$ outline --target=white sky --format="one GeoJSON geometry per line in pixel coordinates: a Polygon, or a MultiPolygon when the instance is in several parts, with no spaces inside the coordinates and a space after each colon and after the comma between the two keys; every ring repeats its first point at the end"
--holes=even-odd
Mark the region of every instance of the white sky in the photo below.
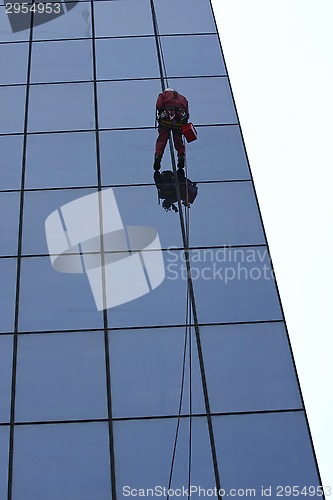
{"type": "Polygon", "coordinates": [[[332,298],[333,278],[332,261],[333,227],[333,143],[332,134],[333,98],[333,0],[212,0],[218,25],[224,53],[266,230],[282,300],[323,483],[333,487],[333,359],[332,298]]]}

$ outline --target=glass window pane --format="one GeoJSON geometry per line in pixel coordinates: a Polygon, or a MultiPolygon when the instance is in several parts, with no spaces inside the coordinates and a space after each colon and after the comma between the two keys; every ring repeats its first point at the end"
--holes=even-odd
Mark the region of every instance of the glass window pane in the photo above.
{"type": "Polygon", "coordinates": [[[25,184],[26,188],[64,187],[92,185],[97,185],[96,146],[96,138],[95,133],[84,132],[78,133],[44,134],[29,135],[27,139],[26,168],[26,177],[25,184]]]}
{"type": "Polygon", "coordinates": [[[16,192],[2,192],[0,195],[0,213],[2,214],[1,218],[0,227],[1,238],[0,245],[0,255],[17,255],[18,228],[20,203],[20,193],[16,192]]]}
{"type": "Polygon", "coordinates": [[[154,0],[160,34],[174,34],[178,33],[182,34],[189,33],[203,33],[216,32],[216,29],[209,1],[203,0],[182,0],[180,3],[179,0],[168,0],[168,3],[163,0],[154,0]],[[170,12],[178,13],[175,15],[170,15],[170,12]]]}
{"type": "Polygon", "coordinates": [[[92,69],[92,51],[91,40],[78,40],[76,41],[67,41],[43,42],[33,43],[31,71],[31,82],[58,82],[62,81],[67,82],[76,81],[93,80],[92,69]]]}
{"type": "Polygon", "coordinates": [[[9,445],[9,426],[0,426],[0,497],[4,499],[7,498],[8,470],[9,445]]]}
{"type": "MultiPolygon", "coordinates": [[[[182,373],[185,338],[187,338],[184,389],[182,400],[182,413],[187,415],[190,411],[189,406],[189,340],[190,332],[183,328],[166,328],[158,329],[113,331],[109,333],[112,401],[113,417],[120,417],[177,415],[179,410],[182,373]]],[[[195,409],[195,413],[205,413],[203,396],[195,343],[193,344],[192,381],[192,404],[195,409]]]]}
{"type": "Polygon", "coordinates": [[[201,327],[201,340],[203,349],[211,412],[228,412],[302,408],[302,404],[292,361],[284,323],[260,323],[253,324],[201,327]]]}
{"type": "Polygon", "coordinates": [[[63,420],[107,418],[107,410],[104,343],[104,337],[102,332],[64,332],[66,333],[35,334],[23,335],[19,336],[18,349],[17,381],[16,392],[16,421],[63,420]]]}
{"type": "Polygon", "coordinates": [[[78,83],[75,84],[38,85],[32,86],[30,90],[29,103],[29,113],[28,128],[29,132],[42,131],[78,130],[93,129],[95,128],[94,110],[93,83],[78,83]]]}
{"type": "Polygon", "coordinates": [[[190,228],[190,245],[194,247],[201,246],[241,245],[256,244],[265,244],[265,238],[263,232],[255,196],[251,182],[220,183],[200,184],[198,190],[198,195],[191,209],[190,228]],[[216,221],[216,217],[211,214],[218,214],[219,222],[216,221]]]}
{"type": "Polygon", "coordinates": [[[97,72],[97,79],[115,79],[138,78],[159,78],[159,72],[158,63],[155,40],[155,37],[141,38],[133,37],[135,38],[119,38],[96,40],[97,72]]]}
{"type": "MultiPolygon", "coordinates": [[[[117,490],[120,497],[131,490],[122,490],[125,486],[132,488],[153,488],[157,486],[161,488],[157,493],[168,487],[177,420],[177,418],[159,420],[159,419],[135,421],[115,422],[114,425],[116,468],[117,472],[117,490]]],[[[199,485],[203,488],[214,488],[215,484],[212,458],[207,427],[207,421],[205,417],[192,418],[192,432],[191,485],[199,485]]],[[[189,437],[190,427],[188,418],[182,418],[180,423],[171,489],[187,487],[189,480],[188,473],[189,451],[189,437]]]]}
{"type": "Polygon", "coordinates": [[[0,277],[1,283],[6,283],[6,286],[0,286],[0,331],[5,332],[9,332],[13,331],[14,325],[15,302],[16,282],[16,259],[0,258],[0,277]]]}
{"type": "MultiPolygon", "coordinates": [[[[213,323],[242,321],[272,320],[281,319],[281,311],[271,270],[268,253],[266,247],[231,248],[227,247],[217,249],[191,250],[191,271],[198,313],[199,323],[213,323]]],[[[160,289],[165,288],[172,282],[186,281],[186,268],[183,253],[167,251],[165,256],[166,278],[160,289]]]]}
{"type": "Polygon", "coordinates": [[[155,123],[155,105],[158,94],[161,92],[161,85],[159,80],[147,81],[139,81],[105,82],[98,83],[99,128],[117,128],[154,127],[155,123]],[[122,105],[125,101],[126,106],[122,105]]]}
{"type": "Polygon", "coordinates": [[[130,187],[117,187],[113,189],[114,194],[122,217],[123,224],[126,226],[145,226],[152,227],[157,230],[162,248],[169,248],[171,241],[173,246],[183,247],[183,243],[178,216],[173,213],[166,213],[162,207],[158,205],[157,196],[157,190],[155,186],[134,186],[130,187]]]}
{"type": "Polygon", "coordinates": [[[34,40],[47,40],[67,38],[87,38],[91,37],[91,9],[90,2],[80,2],[77,4],[69,2],[66,2],[61,15],[56,17],[53,19],[38,26],[34,26],[33,35],[34,40]]]}
{"type": "Polygon", "coordinates": [[[249,179],[250,175],[244,147],[239,128],[238,126],[220,126],[212,127],[206,126],[197,128],[198,136],[198,140],[186,145],[187,164],[191,174],[191,178],[196,181],[207,180],[226,180],[249,179]]]}
{"type": "Polygon", "coordinates": [[[6,41],[10,42],[23,40],[24,41],[28,41],[30,36],[30,18],[24,15],[25,20],[22,22],[22,18],[18,20],[18,14],[14,13],[8,14],[6,13],[6,9],[4,5],[0,5],[0,25],[1,41],[6,41]]]}
{"type": "Polygon", "coordinates": [[[95,21],[96,37],[107,36],[145,35],[150,35],[154,33],[151,12],[150,4],[149,0],[123,0],[121,1],[97,1],[94,3],[95,21]]]}
{"type": "MultiPolygon", "coordinates": [[[[189,176],[193,181],[250,179],[246,156],[238,126],[219,126],[213,127],[205,126],[198,128],[198,140],[190,144],[186,144],[187,166],[190,172],[189,176]]],[[[157,136],[157,130],[151,129],[140,130],[102,131],[100,135],[100,142],[102,179],[103,185],[153,183],[153,173],[152,168],[155,144],[157,136]]],[[[172,169],[169,145],[166,146],[162,162],[162,170],[172,169]]]]}
{"type": "Polygon", "coordinates": [[[23,227],[23,235],[22,254],[48,254],[48,248],[45,233],[45,220],[53,211],[59,208],[63,205],[71,201],[86,195],[91,194],[93,190],[84,189],[74,190],[64,190],[25,192],[23,227]]]}
{"type": "Polygon", "coordinates": [[[17,426],[15,432],[15,454],[13,476],[13,498],[58,500],[67,498],[71,499],[90,500],[94,498],[102,500],[110,500],[111,495],[108,427],[107,423],[77,423],[75,424],[32,425],[17,426]]]}
{"type": "MultiPolygon", "coordinates": [[[[102,181],[104,185],[128,184],[147,183],[153,183],[153,171],[152,167],[154,159],[154,151],[157,134],[156,130],[152,129],[139,130],[103,131],[100,134],[101,170],[102,172],[102,181]]],[[[169,147],[166,147],[162,164],[165,169],[171,168],[171,160],[169,151],[169,147]]]]}
{"type": "MultiPolygon", "coordinates": [[[[178,275],[172,267],[166,273],[166,277],[161,285],[145,295],[130,302],[118,306],[110,310],[108,314],[108,321],[109,327],[113,327],[154,326],[180,325],[185,324],[186,316],[186,287],[187,283],[185,279],[178,279],[178,275]],[[161,307],[162,304],[170,304],[170,307],[161,307]]],[[[169,258],[172,263],[178,257],[173,255],[175,252],[169,250],[163,252],[164,262],[167,263],[169,258]]]]}
{"type": "Polygon", "coordinates": [[[9,422],[10,418],[11,393],[12,379],[12,360],[13,340],[13,336],[5,335],[1,335],[0,338],[0,422],[9,422]]]}
{"type": "Polygon", "coordinates": [[[280,413],[213,417],[214,432],[219,463],[219,468],[224,488],[256,488],[257,496],[261,495],[261,486],[267,488],[272,487],[272,494],[269,498],[277,498],[277,486],[296,485],[316,487],[319,483],[309,436],[305,419],[303,412],[280,413]]]}
{"type": "Polygon", "coordinates": [[[217,77],[215,78],[206,78],[170,79],[169,82],[170,87],[174,88],[187,97],[189,103],[190,119],[195,125],[212,124],[237,124],[237,118],[227,77],[217,77]]]}
{"type": "Polygon", "coordinates": [[[97,311],[93,296],[86,275],[82,274],[70,274],[57,272],[52,267],[49,256],[38,258],[24,258],[22,261],[20,311],[19,324],[21,331],[32,331],[98,328],[103,328],[103,313],[97,311]]]}
{"type": "Polygon", "coordinates": [[[0,107],[1,111],[0,118],[0,133],[8,133],[6,134],[23,132],[24,124],[25,105],[26,97],[26,86],[10,87],[3,86],[5,87],[0,87],[0,107]]]}
{"type": "Polygon", "coordinates": [[[0,136],[0,164],[1,162],[0,177],[1,189],[20,189],[21,181],[23,142],[23,136],[0,136]]]}
{"type": "Polygon", "coordinates": [[[0,73],[0,84],[13,84],[26,83],[27,79],[27,70],[28,48],[28,43],[16,43],[14,44],[0,44],[0,64],[3,69],[7,68],[0,73]]]}
{"type": "Polygon", "coordinates": [[[226,71],[217,35],[210,35],[188,36],[165,36],[161,37],[161,42],[166,68],[166,72],[169,77],[205,76],[211,76],[226,75],[226,71]]]}

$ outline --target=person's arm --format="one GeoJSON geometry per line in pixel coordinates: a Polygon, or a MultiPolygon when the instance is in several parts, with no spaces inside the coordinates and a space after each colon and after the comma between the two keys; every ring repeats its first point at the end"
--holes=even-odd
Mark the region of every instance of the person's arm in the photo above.
{"type": "Polygon", "coordinates": [[[160,93],[157,99],[156,106],[157,111],[160,112],[163,110],[164,106],[164,97],[162,93],[160,93]]]}

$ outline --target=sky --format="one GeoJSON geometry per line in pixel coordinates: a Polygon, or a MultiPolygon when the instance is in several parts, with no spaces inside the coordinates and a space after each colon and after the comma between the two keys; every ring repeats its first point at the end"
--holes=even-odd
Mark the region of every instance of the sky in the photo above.
{"type": "Polygon", "coordinates": [[[333,0],[212,0],[225,58],[266,231],[281,297],[317,457],[323,485],[333,487],[333,330],[332,326],[333,272],[332,268],[333,226],[333,151],[332,128],[333,104],[333,0]]]}

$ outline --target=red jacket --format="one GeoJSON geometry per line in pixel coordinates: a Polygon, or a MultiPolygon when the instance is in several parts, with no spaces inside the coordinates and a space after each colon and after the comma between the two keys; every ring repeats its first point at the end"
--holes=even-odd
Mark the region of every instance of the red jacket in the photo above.
{"type": "Polygon", "coordinates": [[[169,91],[161,93],[160,93],[157,99],[156,106],[157,110],[160,112],[166,109],[166,107],[179,107],[183,109],[188,115],[189,111],[188,103],[187,99],[184,96],[178,93],[175,97],[173,92],[169,91]]]}

